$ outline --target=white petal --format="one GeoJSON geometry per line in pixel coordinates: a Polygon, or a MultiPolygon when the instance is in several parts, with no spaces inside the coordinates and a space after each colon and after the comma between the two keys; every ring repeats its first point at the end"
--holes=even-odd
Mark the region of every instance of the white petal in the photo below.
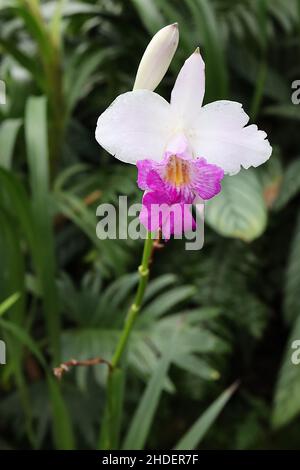
{"type": "Polygon", "coordinates": [[[165,146],[171,135],[174,120],[169,103],[156,93],[146,90],[137,90],[120,95],[98,119],[96,131],[96,139],[101,146],[117,158],[125,162],[134,164],[138,160],[149,158],[158,161],[162,159],[165,146]]]}
{"type": "Polygon", "coordinates": [[[148,45],[140,62],[135,81],[134,89],[143,89],[154,90],[160,83],[167,71],[177,48],[179,39],[178,23],[174,23],[163,28],[156,33],[148,45]]]}
{"type": "Polygon", "coordinates": [[[192,122],[197,114],[198,114],[202,104],[205,91],[205,65],[198,48],[185,62],[179,73],[172,92],[171,99],[171,105],[174,111],[187,127],[192,122]]]}
{"type": "Polygon", "coordinates": [[[216,101],[203,107],[194,122],[193,126],[190,130],[188,135],[194,150],[195,157],[204,157],[209,163],[213,163],[224,169],[225,173],[232,175],[238,173],[242,167],[246,169],[252,166],[257,167],[266,161],[271,155],[272,149],[269,143],[265,132],[258,130],[257,125],[252,125],[244,127],[249,121],[249,117],[243,110],[241,104],[230,101],[216,101]]]}

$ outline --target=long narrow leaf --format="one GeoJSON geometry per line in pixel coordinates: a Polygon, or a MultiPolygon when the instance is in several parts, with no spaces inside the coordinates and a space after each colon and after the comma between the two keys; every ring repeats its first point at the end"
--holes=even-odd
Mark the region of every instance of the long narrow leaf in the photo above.
{"type": "Polygon", "coordinates": [[[223,392],[218,398],[198,419],[190,429],[180,440],[175,447],[176,450],[193,450],[199,445],[201,441],[215,421],[224,407],[235,391],[237,387],[237,384],[233,384],[233,385],[223,392]]]}
{"type": "Polygon", "coordinates": [[[143,449],[147,439],[155,413],[159,404],[159,402],[164,386],[169,367],[171,363],[176,343],[176,339],[180,329],[177,327],[171,336],[170,340],[166,342],[165,349],[155,371],[152,376],[146,388],[142,398],[133,417],[131,424],[123,445],[123,449],[138,450],[143,449]]]}
{"type": "Polygon", "coordinates": [[[0,318],[5,313],[18,301],[20,297],[20,293],[18,292],[17,292],[13,294],[0,304],[0,318]]]}
{"type": "Polygon", "coordinates": [[[0,128],[0,166],[7,168],[7,169],[11,167],[12,157],[15,144],[19,129],[22,121],[19,119],[8,119],[4,121],[0,128]]]}
{"type": "Polygon", "coordinates": [[[34,223],[36,238],[36,244],[38,267],[43,294],[46,320],[52,348],[54,363],[59,363],[59,346],[60,328],[58,298],[55,280],[55,268],[54,245],[52,229],[51,216],[49,204],[49,183],[48,160],[47,119],[46,99],[43,97],[30,97],[26,105],[25,122],[25,130],[27,149],[27,154],[30,172],[30,183],[31,183],[34,223]]]}
{"type": "MultiPolygon", "coordinates": [[[[32,196],[32,207],[35,236],[35,242],[34,255],[42,290],[45,317],[53,356],[53,363],[58,365],[60,358],[60,324],[58,294],[55,277],[55,259],[53,233],[50,207],[48,157],[47,124],[47,116],[46,99],[42,97],[32,97],[27,101],[25,116],[25,130],[32,196]]],[[[73,448],[74,442],[71,422],[58,385],[53,385],[51,380],[49,384],[53,416],[53,429],[56,448],[61,449],[68,449],[73,448]]]]}
{"type": "Polygon", "coordinates": [[[119,445],[119,436],[121,424],[124,387],[124,370],[118,369],[111,372],[109,378],[107,390],[107,403],[105,409],[101,430],[99,448],[109,450],[118,449],[119,445]]]}
{"type": "Polygon", "coordinates": [[[25,330],[11,322],[0,318],[0,327],[14,335],[21,343],[27,347],[36,358],[44,369],[46,374],[52,409],[53,417],[53,431],[57,449],[66,450],[70,450],[74,448],[74,439],[68,411],[62,397],[59,386],[50,374],[48,366],[36,342],[27,334],[25,330]]]}

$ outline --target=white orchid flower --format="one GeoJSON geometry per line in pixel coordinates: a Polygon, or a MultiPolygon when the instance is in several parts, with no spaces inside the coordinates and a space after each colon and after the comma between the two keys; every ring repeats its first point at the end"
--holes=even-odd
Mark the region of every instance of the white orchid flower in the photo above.
{"type": "Polygon", "coordinates": [[[174,87],[172,91],[170,103],[154,92],[147,90],[135,90],[120,95],[103,114],[99,117],[96,132],[96,139],[103,148],[120,160],[128,163],[135,164],[140,160],[149,159],[159,162],[163,161],[166,152],[171,151],[176,152],[174,146],[177,141],[183,138],[187,143],[190,155],[194,158],[204,158],[207,163],[216,165],[231,175],[238,173],[241,168],[256,167],[267,161],[272,152],[266,133],[258,129],[256,125],[247,125],[249,118],[242,108],[240,103],[224,100],[218,101],[202,106],[205,89],[205,66],[198,48],[186,61],[179,73],[174,87]]]}

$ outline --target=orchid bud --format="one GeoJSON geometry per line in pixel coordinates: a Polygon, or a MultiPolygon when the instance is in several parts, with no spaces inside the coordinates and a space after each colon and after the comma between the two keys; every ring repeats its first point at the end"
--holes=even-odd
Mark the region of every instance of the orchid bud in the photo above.
{"type": "Polygon", "coordinates": [[[178,45],[179,37],[178,24],[174,23],[159,30],[154,36],[148,45],[140,62],[133,89],[143,89],[154,90],[159,84],[163,78],[170,64],[178,45]]]}

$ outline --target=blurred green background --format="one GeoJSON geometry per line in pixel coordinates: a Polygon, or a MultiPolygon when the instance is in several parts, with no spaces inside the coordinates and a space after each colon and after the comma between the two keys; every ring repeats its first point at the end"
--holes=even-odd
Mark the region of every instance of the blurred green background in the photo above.
{"type": "Polygon", "coordinates": [[[145,416],[131,428],[131,439],[141,432],[145,434],[141,448],[169,449],[232,382],[241,381],[237,390],[197,446],[202,449],[272,449],[300,448],[300,367],[291,363],[291,341],[300,338],[300,164],[299,131],[300,105],[291,104],[292,82],[300,77],[300,0],[117,0],[73,1],[2,0],[0,6],[0,79],[6,83],[6,104],[0,104],[0,338],[7,343],[7,365],[0,365],[0,448],[92,449],[97,446],[105,395],[105,365],[69,370],[60,384],[52,374],[52,367],[71,358],[111,357],[137,282],[136,268],[142,251],[142,242],[129,240],[100,241],[96,237],[96,207],[103,202],[116,203],[119,195],[128,195],[131,202],[139,202],[142,196],[136,185],[136,168],[117,161],[99,147],[93,138],[97,118],[118,94],[130,90],[143,52],[152,35],[164,25],[179,22],[180,43],[171,68],[157,91],[168,98],[180,66],[199,44],[206,63],[207,79],[206,102],[222,98],[241,101],[250,118],[266,131],[274,150],[271,160],[262,167],[225,178],[222,194],[210,202],[206,219],[205,246],[200,252],[184,250],[184,241],[171,241],[155,255],[149,288],[127,355],[125,407],[120,436],[125,436],[143,393],[159,367],[165,342],[179,320],[184,324],[170,359],[171,365],[162,376],[146,433],[145,416]]]}

